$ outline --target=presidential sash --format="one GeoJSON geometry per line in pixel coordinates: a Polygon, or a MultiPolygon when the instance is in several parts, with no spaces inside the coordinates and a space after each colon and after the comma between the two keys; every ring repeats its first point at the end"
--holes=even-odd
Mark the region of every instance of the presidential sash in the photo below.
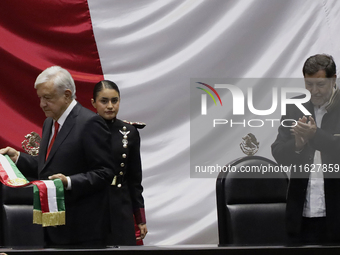
{"type": "Polygon", "coordinates": [[[50,226],[65,225],[65,214],[64,191],[63,182],[59,179],[51,180],[35,181],[29,182],[22,174],[16,166],[9,157],[8,155],[0,155],[0,180],[4,185],[15,188],[28,187],[33,185],[33,194],[34,192],[33,201],[33,223],[40,224],[44,227],[50,226]]]}

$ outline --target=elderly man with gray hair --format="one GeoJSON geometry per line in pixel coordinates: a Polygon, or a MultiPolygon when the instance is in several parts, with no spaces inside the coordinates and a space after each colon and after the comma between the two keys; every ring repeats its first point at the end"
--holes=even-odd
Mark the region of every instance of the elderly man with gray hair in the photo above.
{"type": "Polygon", "coordinates": [[[111,162],[111,134],[102,118],[79,104],[75,99],[75,86],[73,78],[68,71],[58,66],[52,66],[43,71],[37,78],[34,86],[40,101],[40,106],[47,117],[44,123],[39,153],[37,157],[26,154],[9,147],[0,150],[0,154],[7,154],[17,165],[20,171],[26,176],[41,180],[54,179],[58,178],[62,180],[65,190],[66,225],[55,227],[46,227],[44,233],[46,247],[64,247],[68,246],[83,247],[99,247],[104,246],[106,233],[108,229],[108,189],[114,177],[113,162],[111,162]]]}

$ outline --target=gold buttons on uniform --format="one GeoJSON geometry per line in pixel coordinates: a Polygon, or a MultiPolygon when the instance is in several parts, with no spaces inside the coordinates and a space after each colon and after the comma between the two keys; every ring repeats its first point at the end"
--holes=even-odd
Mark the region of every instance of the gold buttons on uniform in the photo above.
{"type": "Polygon", "coordinates": [[[128,156],[125,154],[126,153],[122,154],[122,158],[126,158],[128,156]]]}
{"type": "Polygon", "coordinates": [[[120,184],[118,184],[117,187],[119,188],[123,185],[120,184]]]}
{"type": "Polygon", "coordinates": [[[121,170],[119,174],[122,175],[123,175],[123,172],[121,170]]]}
{"type": "Polygon", "coordinates": [[[121,163],[120,166],[123,167],[126,165],[123,163],[121,163]]]}

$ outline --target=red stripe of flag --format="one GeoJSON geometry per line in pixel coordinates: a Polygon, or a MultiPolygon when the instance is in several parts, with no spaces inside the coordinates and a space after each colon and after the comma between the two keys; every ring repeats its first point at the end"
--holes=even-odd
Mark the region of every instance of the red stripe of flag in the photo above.
{"type": "Polygon", "coordinates": [[[44,213],[49,212],[48,197],[47,187],[43,181],[34,181],[33,184],[37,185],[38,189],[39,189],[40,201],[41,205],[41,209],[42,213],[44,213]]]}
{"type": "Polygon", "coordinates": [[[33,131],[41,134],[41,130],[45,117],[44,113],[40,108],[34,85],[35,80],[39,73],[48,67],[54,65],[58,65],[68,70],[74,78],[77,92],[77,101],[89,109],[93,109],[90,101],[94,84],[104,79],[99,56],[92,28],[92,23],[87,1],[83,0],[62,1],[12,0],[10,1],[0,1],[0,51],[1,66],[0,71],[1,82],[0,105],[0,111],[4,121],[0,126],[0,148],[10,146],[20,150],[25,135],[33,131]]]}

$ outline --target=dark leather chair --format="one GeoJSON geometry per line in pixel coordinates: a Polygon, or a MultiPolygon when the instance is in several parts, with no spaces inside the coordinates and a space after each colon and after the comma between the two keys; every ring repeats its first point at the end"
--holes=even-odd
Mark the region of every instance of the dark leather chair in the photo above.
{"type": "Polygon", "coordinates": [[[39,248],[44,247],[43,229],[41,225],[33,224],[33,187],[23,188],[12,188],[1,184],[2,198],[2,236],[3,246],[8,247],[16,247],[39,248]]]}
{"type": "Polygon", "coordinates": [[[258,166],[258,170],[261,166],[277,166],[276,163],[266,158],[258,156],[250,156],[238,159],[228,164],[236,172],[221,172],[217,179],[216,188],[219,240],[219,245],[283,245],[287,243],[287,238],[285,228],[285,210],[286,194],[288,183],[288,176],[282,171],[268,173],[254,172],[241,172],[240,170],[248,169],[250,171],[251,167],[258,166]]]}

